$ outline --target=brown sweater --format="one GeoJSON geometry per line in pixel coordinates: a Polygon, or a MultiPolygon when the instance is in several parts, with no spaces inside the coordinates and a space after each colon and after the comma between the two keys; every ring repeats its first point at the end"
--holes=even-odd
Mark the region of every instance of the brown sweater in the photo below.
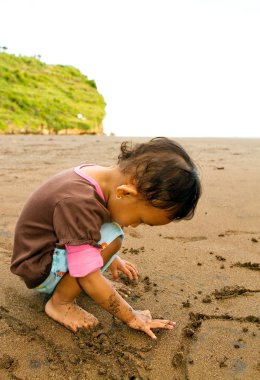
{"type": "Polygon", "coordinates": [[[82,177],[75,173],[73,169],[69,169],[58,174],[51,178],[36,190],[30,197],[25,205],[17,222],[14,240],[14,246],[11,264],[11,271],[22,278],[25,282],[28,288],[33,288],[41,284],[48,276],[50,272],[52,263],[52,256],[55,248],[64,248],[65,244],[72,245],[77,245],[88,244],[99,247],[98,242],[100,239],[100,228],[103,223],[110,222],[110,215],[105,203],[96,191],[95,187],[82,177]]]}

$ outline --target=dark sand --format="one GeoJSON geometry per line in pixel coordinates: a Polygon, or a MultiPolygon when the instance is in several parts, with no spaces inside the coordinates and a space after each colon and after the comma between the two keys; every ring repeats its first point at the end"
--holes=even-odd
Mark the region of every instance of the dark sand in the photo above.
{"type": "Polygon", "coordinates": [[[78,303],[97,316],[102,323],[95,331],[74,334],[50,319],[43,312],[45,297],[27,289],[20,280],[9,272],[9,266],[15,222],[28,195],[44,180],[61,170],[86,162],[94,162],[105,165],[112,164],[119,150],[121,138],[92,136],[0,136],[0,172],[1,176],[0,199],[1,208],[0,233],[1,292],[0,299],[0,379],[87,379],[216,380],[241,379],[255,380],[260,378],[260,278],[259,274],[260,238],[260,140],[210,139],[184,139],[180,141],[200,166],[204,192],[194,219],[161,227],[142,226],[136,229],[127,228],[121,256],[133,261],[141,271],[139,285],[129,284],[132,294],[128,301],[137,309],[150,309],[154,317],[163,317],[177,321],[175,331],[157,331],[158,341],[153,341],[143,333],[131,330],[104,311],[86,296],[82,295],[78,303]]]}

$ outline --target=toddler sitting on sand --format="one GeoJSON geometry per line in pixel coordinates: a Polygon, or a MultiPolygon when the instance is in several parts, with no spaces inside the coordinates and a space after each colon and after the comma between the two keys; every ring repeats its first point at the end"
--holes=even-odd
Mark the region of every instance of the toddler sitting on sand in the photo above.
{"type": "Polygon", "coordinates": [[[28,287],[52,295],[44,308],[48,316],[74,331],[80,328],[91,328],[99,322],[94,316],[78,306],[75,300],[83,289],[96,303],[132,328],[144,331],[152,338],[156,338],[151,329],[158,328],[173,329],[175,323],[169,320],[151,318],[150,310],[141,311],[133,309],[102,274],[108,265],[116,279],[119,270],[126,274],[129,278],[137,280],[138,272],[134,264],[123,260],[116,254],[120,248],[123,237],[123,227],[131,226],[136,227],[141,224],[153,226],[167,224],[175,220],[188,219],[192,217],[201,193],[200,181],[195,165],[189,156],[179,144],[167,138],[155,138],[148,142],[131,147],[126,143],[122,143],[117,165],[109,167],[85,164],[62,172],[51,178],[32,194],[22,211],[16,226],[11,271],[22,278],[28,287]]]}

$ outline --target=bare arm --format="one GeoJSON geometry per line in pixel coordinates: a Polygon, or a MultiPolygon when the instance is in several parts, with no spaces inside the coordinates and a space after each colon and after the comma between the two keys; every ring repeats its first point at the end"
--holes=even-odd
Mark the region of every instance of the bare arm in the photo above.
{"type": "Polygon", "coordinates": [[[116,317],[126,323],[127,323],[134,318],[134,311],[130,305],[124,300],[112,286],[110,282],[102,275],[100,271],[96,271],[82,278],[78,278],[78,282],[85,292],[98,304],[103,308],[116,317]]]}
{"type": "Polygon", "coordinates": [[[106,247],[107,248],[102,249],[101,253],[104,263],[105,265],[113,255],[120,250],[122,244],[122,240],[121,236],[119,236],[106,247]]]}
{"type": "Polygon", "coordinates": [[[174,327],[175,323],[168,320],[153,320],[149,311],[138,311],[133,309],[113,288],[109,281],[102,275],[100,271],[96,271],[82,278],[77,278],[78,282],[84,291],[98,304],[103,308],[116,317],[127,324],[130,327],[134,329],[141,330],[148,334],[151,338],[155,339],[156,337],[150,328],[163,328],[171,330],[174,327]]]}

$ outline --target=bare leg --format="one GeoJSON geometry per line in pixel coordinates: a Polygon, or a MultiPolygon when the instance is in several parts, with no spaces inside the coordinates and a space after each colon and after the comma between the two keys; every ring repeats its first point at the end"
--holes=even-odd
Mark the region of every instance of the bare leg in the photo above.
{"type": "Polygon", "coordinates": [[[80,328],[84,328],[87,329],[95,326],[98,324],[98,320],[91,314],[81,308],[75,303],[75,298],[81,293],[81,289],[76,279],[72,277],[68,274],[66,274],[57,286],[52,296],[45,306],[45,311],[48,316],[61,324],[75,332],[80,328]]]}
{"type": "MultiPolygon", "coordinates": [[[[101,251],[101,254],[104,261],[105,265],[111,257],[117,252],[120,250],[122,244],[122,240],[121,235],[114,240],[105,248],[101,251]]],[[[127,298],[131,294],[131,290],[127,288],[125,284],[118,282],[110,280],[111,283],[113,287],[123,298],[127,298]]]]}
{"type": "MultiPolygon", "coordinates": [[[[80,328],[84,328],[87,329],[95,326],[98,324],[98,320],[91,314],[79,307],[75,302],[76,297],[81,293],[81,289],[76,279],[72,277],[67,273],[58,284],[52,296],[45,306],[45,311],[48,316],[68,328],[75,332],[80,328]]],[[[102,250],[102,254],[105,264],[110,258],[110,257],[120,249],[122,241],[121,237],[118,237],[105,248],[102,250]]],[[[127,291],[120,291],[126,296],[127,291]]]]}

